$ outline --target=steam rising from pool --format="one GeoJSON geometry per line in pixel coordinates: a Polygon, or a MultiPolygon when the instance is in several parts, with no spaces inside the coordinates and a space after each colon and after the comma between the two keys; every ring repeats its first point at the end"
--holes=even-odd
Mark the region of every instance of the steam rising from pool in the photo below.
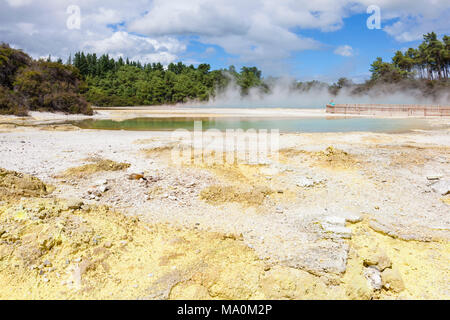
{"type": "Polygon", "coordinates": [[[220,92],[205,105],[215,107],[268,107],[291,108],[295,107],[302,108],[323,108],[332,100],[336,103],[363,103],[386,104],[429,104],[450,105],[450,92],[442,91],[434,99],[424,97],[421,91],[417,89],[406,89],[396,88],[391,85],[378,85],[366,93],[356,95],[351,93],[352,88],[342,88],[337,96],[332,95],[329,91],[327,87],[313,87],[308,91],[301,91],[292,87],[295,83],[293,79],[285,78],[281,78],[271,82],[269,86],[270,90],[267,94],[256,88],[250,90],[248,95],[242,96],[239,88],[235,83],[231,83],[226,89],[220,92]]]}

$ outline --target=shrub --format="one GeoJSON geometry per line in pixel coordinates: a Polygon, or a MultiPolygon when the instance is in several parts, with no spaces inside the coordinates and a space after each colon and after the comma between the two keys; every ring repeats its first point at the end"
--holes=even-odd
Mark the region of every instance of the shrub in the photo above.
{"type": "Polygon", "coordinates": [[[92,109],[80,93],[80,89],[84,84],[81,80],[78,70],[72,66],[68,66],[58,63],[39,60],[32,63],[32,65],[22,69],[17,74],[14,83],[14,89],[22,94],[28,103],[29,110],[37,110],[54,112],[75,113],[81,113],[91,115],[93,114],[92,109]]]}
{"type": "Polygon", "coordinates": [[[14,76],[19,69],[26,66],[30,66],[32,59],[28,55],[19,50],[14,49],[10,48],[8,44],[1,43],[0,46],[0,85],[12,89],[13,84],[14,76]]]}
{"type": "Polygon", "coordinates": [[[11,114],[19,116],[27,116],[27,109],[21,102],[21,100],[15,92],[3,86],[0,86],[0,114],[11,114]]]}
{"type": "Polygon", "coordinates": [[[19,50],[11,48],[6,44],[0,44],[0,113],[7,114],[26,115],[28,110],[40,110],[54,112],[93,114],[93,110],[81,94],[87,90],[86,84],[82,81],[78,69],[69,65],[64,65],[60,63],[41,60],[34,61],[26,54],[19,50]]]}

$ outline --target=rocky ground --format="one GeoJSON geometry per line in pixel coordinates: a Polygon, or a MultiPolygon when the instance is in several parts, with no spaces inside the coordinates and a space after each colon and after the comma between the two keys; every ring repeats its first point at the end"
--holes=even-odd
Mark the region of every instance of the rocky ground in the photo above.
{"type": "MultiPolygon", "coordinates": [[[[17,298],[123,298],[174,299],[178,298],[267,299],[388,299],[393,298],[450,299],[450,193],[450,130],[422,131],[400,134],[351,133],[339,134],[282,134],[279,157],[269,156],[258,164],[232,164],[190,163],[179,166],[172,162],[172,152],[178,145],[167,132],[138,132],[82,130],[66,125],[27,127],[8,124],[0,127],[0,186],[2,200],[0,208],[0,299],[17,298]]],[[[207,151],[220,151],[220,145],[210,144],[207,151]]]]}

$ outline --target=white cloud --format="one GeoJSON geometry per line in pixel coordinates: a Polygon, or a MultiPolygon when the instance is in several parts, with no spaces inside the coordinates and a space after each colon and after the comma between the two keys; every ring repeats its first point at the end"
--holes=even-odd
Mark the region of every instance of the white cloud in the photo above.
{"type": "Polygon", "coordinates": [[[120,23],[122,19],[126,18],[117,10],[104,8],[105,7],[100,7],[97,12],[94,12],[90,14],[82,16],[85,22],[99,24],[107,24],[120,23]]]}
{"type": "Polygon", "coordinates": [[[334,52],[335,54],[340,55],[346,57],[350,57],[354,55],[354,51],[352,47],[348,45],[343,45],[338,47],[334,50],[334,52]]]}
{"type": "Polygon", "coordinates": [[[209,47],[205,50],[205,54],[208,55],[212,55],[216,53],[216,49],[213,47],[209,47]]]}
{"type": "Polygon", "coordinates": [[[29,35],[34,35],[32,34],[36,33],[36,29],[35,25],[31,24],[32,23],[28,23],[22,22],[24,23],[17,23],[17,28],[22,32],[29,35]]]}
{"type": "Polygon", "coordinates": [[[450,0],[433,0],[423,1],[401,0],[358,0],[362,6],[377,5],[381,8],[381,14],[383,30],[400,42],[408,42],[422,39],[422,35],[429,32],[434,31],[440,34],[447,33],[450,29],[450,21],[448,18],[450,15],[450,0]]]}
{"type": "Polygon", "coordinates": [[[164,64],[168,64],[176,60],[176,54],[180,53],[186,50],[186,46],[176,39],[168,37],[162,37],[157,39],[132,35],[123,31],[117,31],[109,37],[101,40],[90,40],[82,43],[82,47],[91,52],[102,53],[112,53],[112,56],[119,57],[128,57],[133,60],[139,60],[145,63],[160,62],[164,64]]]}
{"type": "Polygon", "coordinates": [[[12,7],[19,7],[27,5],[31,3],[33,1],[31,0],[6,0],[8,4],[12,7]]]}
{"type": "Polygon", "coordinates": [[[292,52],[319,48],[320,44],[313,39],[301,37],[290,29],[300,26],[323,28],[327,28],[342,21],[340,17],[328,15],[315,16],[307,9],[316,10],[318,6],[307,4],[306,8],[294,0],[281,4],[272,1],[250,0],[246,1],[228,0],[219,0],[215,1],[201,0],[186,1],[180,0],[167,1],[155,0],[151,9],[146,15],[130,23],[130,30],[149,35],[197,35],[202,43],[218,45],[230,54],[238,56],[242,62],[257,62],[261,63],[289,57],[292,52]]]}
{"type": "Polygon", "coordinates": [[[448,32],[450,28],[448,18],[450,15],[450,8],[445,10],[439,15],[432,19],[427,19],[423,17],[419,16],[414,18],[406,17],[392,24],[385,27],[384,30],[390,35],[394,37],[397,41],[402,42],[406,42],[419,40],[423,40],[423,34],[433,31],[439,34],[449,33],[448,32]]]}
{"type": "Polygon", "coordinates": [[[169,63],[178,59],[178,55],[186,49],[185,45],[174,37],[142,37],[130,34],[120,25],[139,17],[144,9],[149,7],[149,0],[137,0],[132,2],[115,0],[108,1],[96,0],[70,0],[66,1],[54,0],[32,0],[26,1],[0,0],[0,40],[7,42],[25,50],[36,58],[50,54],[54,57],[62,57],[66,59],[70,54],[80,50],[101,53],[109,53],[113,56],[122,56],[147,62],[161,61],[163,63],[169,63]],[[81,12],[81,29],[69,30],[66,25],[69,15],[66,10],[69,5],[79,5],[81,12]],[[117,29],[112,29],[110,25],[117,25],[117,29]]]}

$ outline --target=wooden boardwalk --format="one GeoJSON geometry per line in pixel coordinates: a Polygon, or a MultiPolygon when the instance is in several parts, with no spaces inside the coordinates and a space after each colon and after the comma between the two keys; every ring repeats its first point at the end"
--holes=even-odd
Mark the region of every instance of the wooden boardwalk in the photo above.
{"type": "Polygon", "coordinates": [[[327,113],[338,114],[347,114],[370,115],[376,115],[407,116],[437,116],[441,117],[446,116],[450,116],[450,106],[444,106],[436,105],[438,106],[424,105],[412,105],[390,104],[338,104],[334,105],[327,105],[326,110],[327,113]]]}

